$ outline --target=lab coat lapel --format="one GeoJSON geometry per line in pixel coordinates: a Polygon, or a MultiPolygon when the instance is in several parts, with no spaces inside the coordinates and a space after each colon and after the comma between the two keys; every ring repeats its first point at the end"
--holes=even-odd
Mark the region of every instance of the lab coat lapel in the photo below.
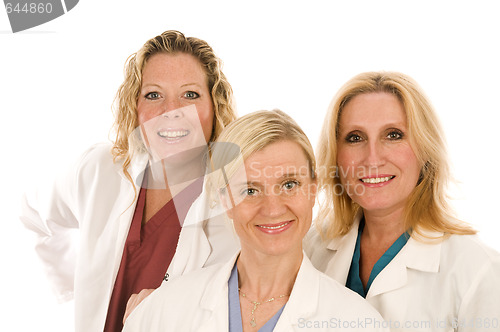
{"type": "Polygon", "coordinates": [[[116,210],[119,211],[123,211],[118,217],[116,236],[117,240],[115,243],[115,247],[113,265],[113,280],[115,280],[121,261],[125,243],[130,227],[137,202],[137,197],[133,196],[138,196],[140,187],[138,189],[136,195],[130,185],[130,181],[122,179],[122,182],[128,181],[122,185],[122,189],[119,194],[120,198],[117,198],[117,202],[119,202],[123,205],[116,210]]]}
{"type": "Polygon", "coordinates": [[[300,319],[307,320],[317,312],[318,300],[320,291],[319,286],[320,282],[319,277],[320,275],[313,266],[307,257],[305,253],[303,253],[303,259],[298,273],[289,299],[273,331],[278,332],[286,332],[290,331],[290,327],[297,331],[303,330],[298,325],[300,319]]]}
{"type": "Polygon", "coordinates": [[[377,295],[391,291],[397,289],[406,285],[407,281],[407,268],[406,263],[404,257],[404,253],[400,252],[378,275],[373,281],[367,294],[366,299],[368,299],[377,295]]]}
{"type": "Polygon", "coordinates": [[[211,216],[211,212],[207,201],[207,195],[204,189],[201,194],[192,205],[187,214],[182,228],[180,234],[175,255],[170,265],[167,273],[171,276],[177,276],[189,271],[203,267],[211,252],[211,246],[204,230],[208,221],[211,216]]]}
{"type": "MultiPolygon", "coordinates": [[[[93,181],[108,185],[111,191],[109,195],[104,197],[100,200],[83,201],[79,202],[79,206],[85,206],[87,210],[78,212],[84,214],[89,214],[95,218],[105,218],[105,220],[98,220],[94,223],[87,223],[81,226],[82,245],[79,255],[80,264],[89,264],[88,269],[75,275],[75,325],[77,331],[83,330],[103,330],[109,302],[120,265],[125,244],[137,200],[133,187],[121,170],[121,165],[116,164],[117,170],[121,176],[115,183],[115,176],[108,177],[108,171],[101,172],[99,166],[95,170],[93,181]],[[88,271],[100,271],[97,276],[88,271]],[[116,204],[117,206],[110,209],[108,204],[116,204]],[[105,211],[112,211],[109,215],[102,214],[105,211]],[[87,306],[90,302],[93,306],[87,306]]],[[[140,188],[142,180],[141,172],[148,160],[139,155],[129,167],[129,173],[135,181],[136,187],[140,188]]]]}
{"type": "Polygon", "coordinates": [[[115,250],[113,264],[113,283],[116,278],[121,262],[125,243],[130,227],[135,210],[143,180],[145,170],[148,160],[147,155],[144,154],[137,156],[131,164],[128,171],[135,184],[136,190],[131,186],[129,179],[121,172],[121,187],[116,202],[120,202],[122,206],[114,210],[119,213],[116,232],[115,250]]]}
{"type": "Polygon", "coordinates": [[[360,220],[362,216],[362,213],[358,213],[349,232],[344,236],[335,238],[327,245],[327,249],[334,251],[334,256],[329,262],[324,273],[331,277],[343,285],[346,285],[347,278],[355,248],[359,225],[360,220]]]}
{"type": "Polygon", "coordinates": [[[205,291],[200,300],[200,308],[207,310],[208,318],[206,322],[202,323],[198,331],[229,331],[229,323],[228,282],[232,269],[239,254],[239,250],[238,253],[233,256],[231,260],[224,264],[214,278],[208,283],[205,291]]]}
{"type": "MultiPolygon", "coordinates": [[[[183,226],[181,230],[175,254],[169,267],[167,273],[170,277],[181,275],[188,271],[203,267],[211,252],[210,244],[204,230],[207,220],[216,213],[221,213],[216,209],[210,209],[208,205],[205,189],[200,196],[194,202],[186,215],[183,226]]],[[[127,188],[120,191],[124,198],[119,200],[125,204],[120,211],[125,211],[119,217],[119,226],[116,244],[114,277],[116,277],[120,263],[126,238],[128,233],[137,201],[137,196],[133,205],[130,205],[134,197],[134,191],[125,175],[122,172],[122,188],[127,188]]],[[[147,154],[143,154],[136,157],[135,161],[129,168],[129,172],[132,178],[135,179],[137,190],[136,197],[141,187],[146,167],[148,163],[148,158],[147,154]]]]}
{"type": "MultiPolygon", "coordinates": [[[[430,242],[430,240],[423,239],[424,242],[418,241],[412,237],[396,256],[379,274],[374,280],[366,297],[366,299],[400,288],[406,285],[408,281],[408,269],[418,270],[423,272],[436,273],[439,271],[440,257],[442,241],[438,241],[430,242]]],[[[435,232],[425,232],[426,235],[432,238],[439,238],[444,234],[435,232]]]]}
{"type": "MultiPolygon", "coordinates": [[[[294,286],[288,302],[273,331],[278,332],[289,332],[291,325],[297,331],[303,330],[298,327],[299,319],[307,319],[314,315],[318,309],[318,305],[320,276],[304,253],[302,263],[296,278],[294,286]]],[[[219,273],[208,283],[205,291],[200,300],[200,308],[207,310],[208,316],[207,321],[201,324],[199,331],[228,331],[228,282],[231,271],[239,254],[239,251],[228,263],[224,264],[219,273]]]]}

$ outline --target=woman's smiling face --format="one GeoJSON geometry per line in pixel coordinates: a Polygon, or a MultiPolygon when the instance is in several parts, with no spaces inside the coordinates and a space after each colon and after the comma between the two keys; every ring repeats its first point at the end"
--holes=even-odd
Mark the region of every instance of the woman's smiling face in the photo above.
{"type": "MultiPolygon", "coordinates": [[[[242,250],[253,250],[265,255],[301,254],[302,248],[302,239],[310,228],[312,220],[312,209],[314,205],[316,193],[316,181],[311,177],[310,164],[300,145],[292,141],[282,140],[271,144],[264,148],[250,155],[245,161],[245,166],[247,182],[231,186],[232,194],[238,196],[240,203],[228,211],[229,217],[233,219],[235,230],[240,239],[242,250]]],[[[228,197],[222,199],[228,206],[228,197]]]]}
{"type": "Polygon", "coordinates": [[[390,213],[398,209],[403,209],[408,197],[417,184],[421,168],[410,144],[406,115],[402,104],[396,96],[383,92],[361,94],[351,99],[344,107],[339,118],[338,149],[337,158],[341,183],[353,201],[357,203],[367,212],[378,211],[390,213]]]}
{"type": "Polygon", "coordinates": [[[143,133],[147,138],[147,142],[157,158],[162,159],[170,155],[181,152],[194,147],[205,145],[212,133],[214,116],[212,99],[208,88],[207,77],[199,61],[191,55],[182,53],[176,54],[159,53],[152,56],[146,63],[143,70],[141,90],[137,102],[137,108],[139,124],[143,127],[143,133]]]}

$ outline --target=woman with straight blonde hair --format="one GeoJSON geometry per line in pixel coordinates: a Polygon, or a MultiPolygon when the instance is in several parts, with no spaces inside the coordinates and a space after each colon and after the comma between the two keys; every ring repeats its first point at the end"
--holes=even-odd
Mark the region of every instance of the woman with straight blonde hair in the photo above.
{"type": "Polygon", "coordinates": [[[227,331],[231,332],[246,331],[384,331],[380,315],[360,297],[335,281],[314,269],[302,250],[302,240],[310,228],[316,193],[316,178],[314,153],[307,137],[297,124],[286,113],[276,110],[251,113],[236,120],[224,129],[217,141],[212,156],[214,166],[221,163],[227,166],[207,177],[208,187],[227,209],[227,213],[240,240],[242,250],[225,263],[189,273],[161,286],[140,304],[126,320],[124,328],[125,332],[184,331],[227,331]]]}
{"type": "Polygon", "coordinates": [[[231,231],[215,213],[210,212],[208,202],[201,190],[206,166],[207,144],[217,138],[223,128],[235,118],[232,90],[221,69],[221,62],[212,49],[205,41],[171,30],[148,40],[137,53],[130,56],[125,67],[125,78],[117,93],[115,122],[116,138],[113,144],[102,144],[94,146],[84,153],[75,166],[59,178],[51,188],[41,188],[38,195],[27,194],[24,199],[22,221],[39,236],[37,251],[46,266],[60,300],[75,299],[75,319],[76,331],[121,331],[127,302],[131,295],[145,289],[157,288],[161,283],[190,270],[227,260],[239,247],[231,231]],[[81,232],[78,248],[67,233],[76,227],[81,232]]]}
{"type": "Polygon", "coordinates": [[[435,111],[417,83],[406,75],[395,72],[367,72],[355,76],[341,88],[330,104],[321,135],[318,151],[318,178],[323,195],[315,228],[307,235],[305,249],[315,267],[366,298],[382,315],[393,331],[431,330],[436,331],[478,331],[490,328],[500,331],[500,255],[481,243],[470,226],[455,218],[447,202],[446,185],[450,178],[444,138],[435,111]]]}

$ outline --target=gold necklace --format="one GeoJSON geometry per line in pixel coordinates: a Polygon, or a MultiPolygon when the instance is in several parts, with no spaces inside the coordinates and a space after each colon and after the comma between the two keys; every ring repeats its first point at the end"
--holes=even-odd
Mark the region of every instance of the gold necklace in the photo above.
{"type": "Polygon", "coordinates": [[[256,310],[259,305],[271,302],[275,300],[276,299],[279,299],[290,296],[288,295],[280,295],[276,298],[275,297],[271,297],[271,298],[262,302],[254,301],[247,298],[246,294],[242,292],[240,288],[238,288],[239,291],[243,298],[247,299],[249,302],[253,304],[253,307],[251,311],[251,319],[250,324],[252,327],[256,327],[257,324],[255,318],[254,314],[256,310]]]}

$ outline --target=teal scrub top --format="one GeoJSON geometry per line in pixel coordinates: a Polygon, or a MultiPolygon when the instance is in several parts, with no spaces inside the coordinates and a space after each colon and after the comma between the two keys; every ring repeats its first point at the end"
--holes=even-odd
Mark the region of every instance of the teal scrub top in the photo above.
{"type": "Polygon", "coordinates": [[[355,249],[352,260],[346,283],[346,287],[352,290],[365,298],[373,281],[376,277],[389,263],[399,252],[403,248],[410,236],[408,232],[403,233],[391,246],[379,259],[375,264],[370,274],[366,289],[364,289],[360,276],[359,262],[360,258],[360,242],[361,236],[365,223],[364,218],[362,218],[359,226],[355,249]]]}

